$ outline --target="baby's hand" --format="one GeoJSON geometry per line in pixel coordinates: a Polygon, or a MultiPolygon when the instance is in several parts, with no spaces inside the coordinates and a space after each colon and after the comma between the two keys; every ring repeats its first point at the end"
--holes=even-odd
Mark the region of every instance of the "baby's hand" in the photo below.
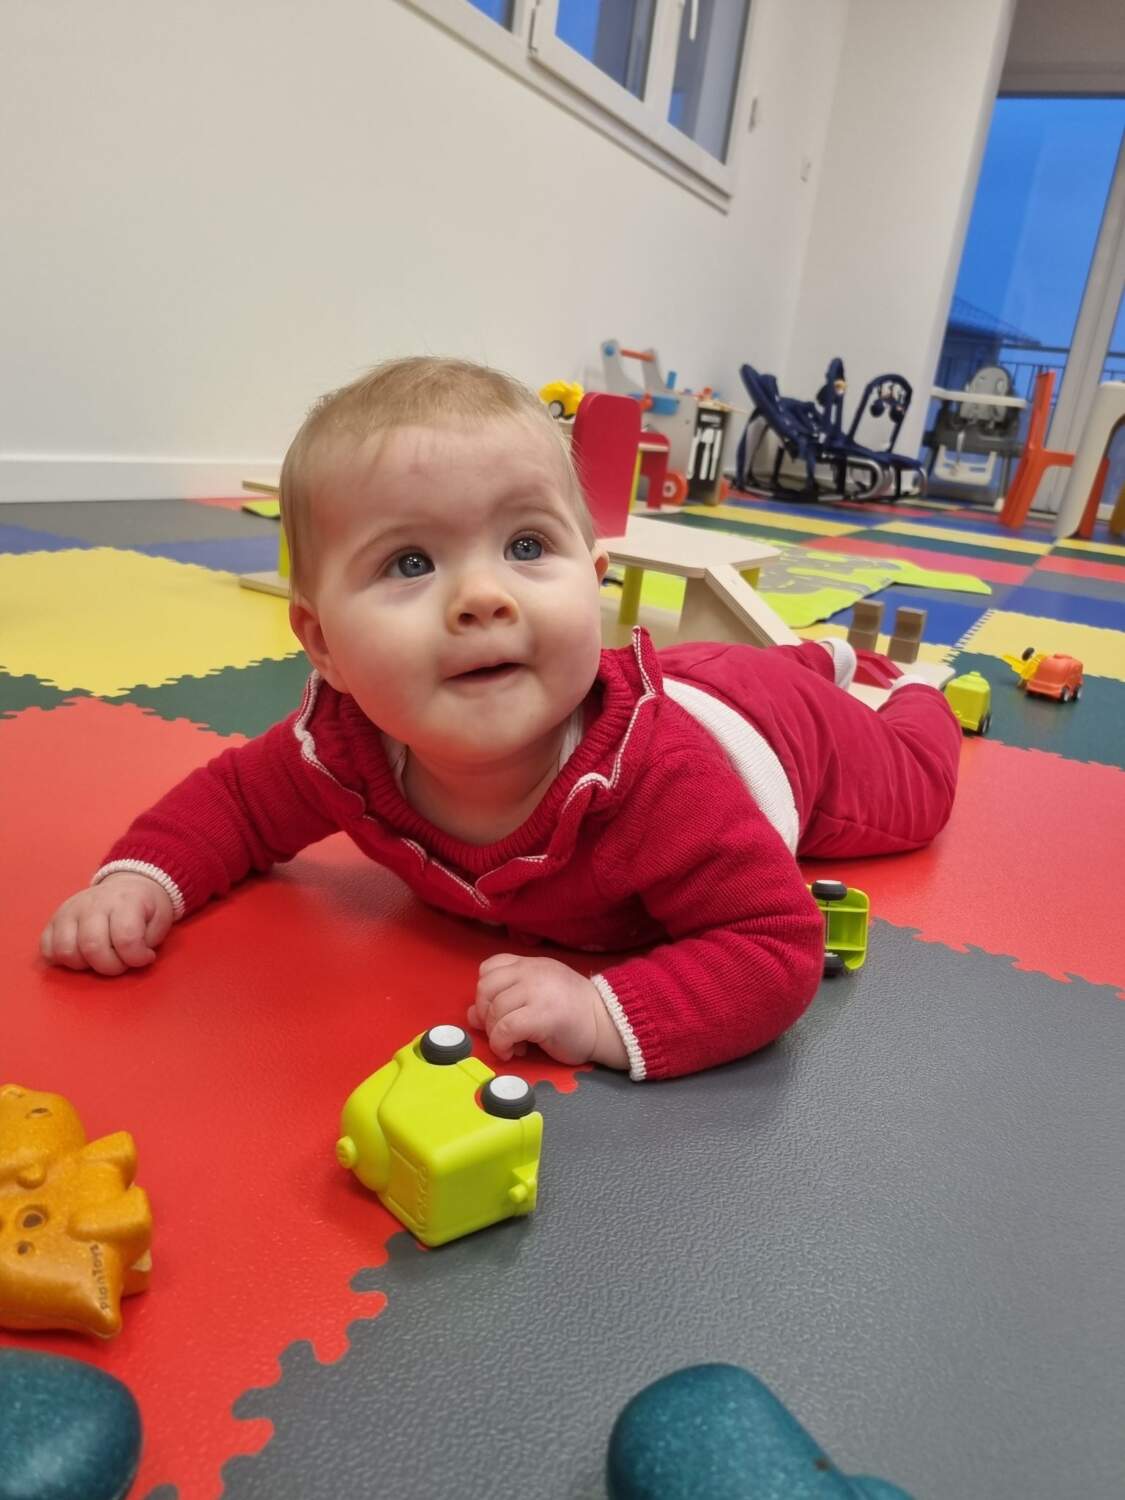
{"type": "Polygon", "coordinates": [[[171,898],[159,884],[143,875],[124,872],[106,877],[101,883],[76,893],[60,906],[43,932],[40,943],[42,956],[50,963],[78,970],[89,968],[110,977],[154,962],[157,948],[172,926],[174,915],[171,898]]]}
{"type": "Polygon", "coordinates": [[[627,1053],[593,982],[555,960],[498,953],[481,964],[475,1002],[468,1008],[468,1023],[487,1032],[491,1048],[502,1061],[524,1054],[528,1042],[535,1043],[559,1062],[574,1064],[596,1061],[618,1068],[628,1067],[627,1053]]]}

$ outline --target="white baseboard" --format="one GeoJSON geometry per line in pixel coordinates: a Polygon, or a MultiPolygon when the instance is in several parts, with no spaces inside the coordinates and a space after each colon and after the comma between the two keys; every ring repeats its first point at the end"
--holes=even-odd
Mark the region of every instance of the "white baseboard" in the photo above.
{"type": "Polygon", "coordinates": [[[243,478],[277,482],[280,459],[244,458],[191,459],[114,457],[95,455],[68,456],[0,454],[0,502],[168,499],[205,499],[241,495],[243,478]]]}

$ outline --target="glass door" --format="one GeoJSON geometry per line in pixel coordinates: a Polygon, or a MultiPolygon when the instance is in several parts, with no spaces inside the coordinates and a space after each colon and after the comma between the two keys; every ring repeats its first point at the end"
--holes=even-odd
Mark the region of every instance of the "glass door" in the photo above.
{"type": "MultiPolygon", "coordinates": [[[[1122,248],[1125,240],[1125,99],[1004,97],[997,99],[934,385],[947,390],[964,390],[982,368],[997,366],[1008,373],[1013,395],[1029,400],[1039,371],[1054,370],[1053,416],[1049,439],[1052,447],[1072,447],[1110,347],[1121,348],[1121,338],[1111,336],[1113,319],[1121,296],[1122,248]]],[[[995,502],[995,492],[974,496],[971,489],[934,483],[934,490],[995,502]]],[[[1042,485],[1036,508],[1057,500],[1058,486],[1042,485]]],[[[1022,438],[1028,416],[1024,410],[1017,434],[1022,438]]]]}
{"type": "MultiPolygon", "coordinates": [[[[1109,381],[1125,382],[1125,288],[1119,301],[1117,314],[1098,383],[1109,381]]],[[[1109,451],[1109,465],[1102,498],[1102,506],[1114,507],[1118,498],[1125,493],[1125,426],[1118,429],[1111,441],[1109,451]]]]}

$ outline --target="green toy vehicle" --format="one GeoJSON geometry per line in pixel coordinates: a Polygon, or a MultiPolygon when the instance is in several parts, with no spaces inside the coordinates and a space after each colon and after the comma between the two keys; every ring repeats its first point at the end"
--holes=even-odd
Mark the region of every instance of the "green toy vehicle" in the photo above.
{"type": "Polygon", "coordinates": [[[336,1156],[422,1243],[434,1247],[512,1216],[529,1214],[535,1208],[543,1122],[530,1084],[515,1075],[498,1075],[471,1054],[471,1039],[460,1027],[441,1024],[418,1036],[353,1091],[344,1105],[336,1156]]]}
{"type": "Polygon", "coordinates": [[[945,686],[944,693],[963,730],[987,735],[991,720],[990,706],[991,700],[991,689],[988,681],[980,672],[972,671],[951,679],[945,686]]]}
{"type": "Polygon", "coordinates": [[[870,903],[867,894],[840,881],[822,879],[813,882],[808,888],[825,917],[825,952],[824,973],[826,977],[860,969],[866,960],[870,903]]]}

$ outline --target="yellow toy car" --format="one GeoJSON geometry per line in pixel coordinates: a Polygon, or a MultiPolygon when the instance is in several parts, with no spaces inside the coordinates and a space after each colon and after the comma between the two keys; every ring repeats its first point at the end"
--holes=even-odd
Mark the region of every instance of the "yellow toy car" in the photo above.
{"type": "Polygon", "coordinates": [[[579,382],[555,381],[543,386],[538,393],[541,400],[546,404],[551,415],[556,418],[573,418],[584,394],[584,388],[579,382]]]}
{"type": "Polygon", "coordinates": [[[507,1218],[530,1213],[535,1208],[543,1121],[530,1084],[515,1075],[497,1075],[472,1054],[471,1038],[459,1026],[438,1025],[419,1035],[353,1091],[343,1107],[336,1157],[425,1245],[437,1246],[507,1218]]]}
{"type": "Polygon", "coordinates": [[[963,730],[983,735],[987,734],[991,721],[991,691],[989,682],[981,673],[974,671],[953,678],[945,685],[944,693],[963,730]]]}
{"type": "Polygon", "coordinates": [[[814,881],[808,888],[825,918],[825,950],[824,973],[826,977],[857,970],[863,966],[867,951],[870,903],[867,894],[836,880],[822,879],[814,881]]]}

